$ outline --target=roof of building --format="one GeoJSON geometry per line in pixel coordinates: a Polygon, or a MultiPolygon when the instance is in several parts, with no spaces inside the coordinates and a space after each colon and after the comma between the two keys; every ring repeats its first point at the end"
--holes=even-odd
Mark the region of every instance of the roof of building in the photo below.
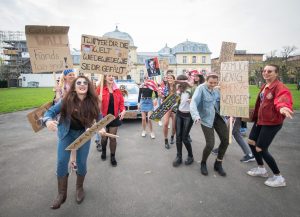
{"type": "Polygon", "coordinates": [[[125,40],[129,41],[129,45],[132,46],[134,46],[134,42],[133,39],[128,33],[119,31],[118,28],[118,26],[116,26],[116,29],[114,31],[105,33],[103,36],[104,37],[113,38],[118,39],[125,40]]]}
{"type": "Polygon", "coordinates": [[[173,54],[180,53],[204,53],[211,54],[211,53],[207,45],[207,44],[200,43],[196,42],[191,42],[193,41],[186,40],[186,41],[179,44],[175,46],[175,47],[171,49],[171,51],[173,54]]]}

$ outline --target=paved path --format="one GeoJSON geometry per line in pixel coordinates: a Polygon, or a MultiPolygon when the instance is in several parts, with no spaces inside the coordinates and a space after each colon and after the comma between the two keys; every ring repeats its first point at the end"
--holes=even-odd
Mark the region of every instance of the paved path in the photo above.
{"type": "Polygon", "coordinates": [[[225,156],[224,167],[228,175],[225,179],[214,173],[213,168],[214,156],[210,156],[208,163],[209,176],[205,177],[200,174],[199,163],[204,145],[204,139],[200,126],[194,126],[191,133],[193,141],[193,149],[196,162],[190,166],[183,165],[178,168],[172,168],[172,162],[176,154],[175,144],[170,150],[166,150],[163,145],[162,128],[156,125],[155,129],[157,138],[152,141],[148,135],[145,139],[140,136],[140,121],[128,121],[123,124],[119,131],[117,154],[118,165],[115,169],[110,166],[109,159],[104,162],[100,159],[100,153],[95,150],[94,142],[91,146],[88,162],[88,172],[85,184],[86,198],[80,206],[75,203],[75,174],[70,175],[68,196],[67,200],[59,210],[51,210],[49,207],[57,192],[57,186],[55,173],[56,155],[56,135],[50,131],[44,130],[38,133],[32,131],[26,119],[26,114],[30,111],[24,111],[8,114],[0,115],[0,217],[9,217],[76,216],[93,217],[197,217],[231,217],[282,216],[295,217],[300,215],[300,141],[300,113],[296,114],[294,119],[286,121],[283,128],[273,142],[270,149],[278,163],[280,169],[287,180],[288,187],[275,189],[264,186],[264,178],[249,177],[245,172],[256,165],[252,163],[239,163],[243,153],[235,141],[229,148],[225,156]]]}

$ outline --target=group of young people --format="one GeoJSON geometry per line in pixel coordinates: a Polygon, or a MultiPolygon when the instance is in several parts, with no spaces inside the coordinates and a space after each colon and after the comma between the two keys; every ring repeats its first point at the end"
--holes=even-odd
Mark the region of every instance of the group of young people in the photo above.
{"type": "MultiPolygon", "coordinates": [[[[58,187],[58,194],[51,207],[53,209],[58,209],[65,201],[67,197],[70,155],[72,155],[71,163],[76,169],[76,203],[81,203],[85,196],[83,185],[87,170],[87,161],[91,140],[87,141],[84,145],[74,152],[66,151],[66,147],[74,141],[97,121],[108,114],[115,115],[115,120],[108,124],[105,129],[100,130],[101,139],[98,150],[102,151],[101,159],[106,161],[106,149],[109,141],[111,166],[117,166],[116,155],[117,142],[115,137],[107,137],[106,132],[116,135],[125,113],[124,99],[122,91],[115,85],[113,75],[104,75],[104,85],[96,88],[86,76],[75,77],[74,69],[64,70],[59,86],[55,89],[56,93],[54,104],[44,115],[43,122],[48,129],[57,132],[58,139],[57,150],[57,166],[56,170],[58,187]]],[[[154,109],[153,92],[155,93],[155,98],[165,99],[172,94],[178,94],[177,108],[172,108],[164,115],[163,120],[164,124],[163,131],[165,141],[164,145],[166,149],[170,149],[170,144],[176,143],[177,153],[172,165],[177,168],[182,162],[182,146],[185,145],[188,155],[184,162],[187,166],[194,162],[192,146],[192,141],[189,135],[193,124],[200,124],[205,138],[206,144],[203,150],[200,170],[203,175],[208,176],[207,160],[215,144],[214,130],[218,134],[220,141],[214,166],[214,170],[222,176],[227,176],[221,164],[229,143],[229,134],[226,119],[220,113],[220,91],[217,87],[219,83],[218,75],[213,73],[207,73],[206,78],[200,73],[175,76],[172,70],[168,70],[159,88],[149,77],[144,76],[144,82],[141,86],[139,96],[139,108],[142,113],[142,136],[146,137],[146,126],[148,121],[151,139],[156,138],[149,118],[154,109]],[[169,144],[168,135],[168,127],[170,118],[172,122],[171,137],[169,144]]],[[[288,88],[278,79],[279,69],[277,65],[266,65],[263,71],[262,75],[266,82],[261,88],[255,106],[253,118],[254,123],[249,136],[248,144],[241,145],[237,133],[232,133],[246,154],[253,154],[258,166],[246,173],[251,176],[269,177],[263,161],[270,167],[274,175],[266,180],[265,184],[272,187],[286,186],[285,179],[281,175],[276,162],[268,150],[271,143],[275,136],[282,127],[285,117],[292,118],[292,97],[288,88]]],[[[237,116],[235,123],[236,132],[239,132],[240,120],[237,116]]]]}
{"type": "MultiPolygon", "coordinates": [[[[193,124],[200,124],[204,135],[206,144],[203,150],[200,169],[201,173],[206,176],[208,175],[207,160],[212,152],[217,155],[214,165],[214,169],[220,176],[227,176],[222,164],[223,159],[229,144],[229,133],[227,117],[220,115],[220,95],[219,78],[217,74],[213,73],[208,73],[205,79],[201,73],[185,75],[180,75],[175,79],[173,72],[169,70],[160,85],[160,91],[155,94],[156,98],[163,100],[171,94],[177,94],[179,97],[176,110],[170,109],[163,117],[164,122],[163,129],[166,150],[170,148],[168,137],[168,132],[169,120],[172,119],[172,129],[170,143],[173,144],[176,133],[176,143],[177,153],[172,165],[177,168],[182,162],[182,143],[186,147],[188,155],[185,161],[186,166],[192,164],[194,160],[190,136],[189,135],[193,124]],[[213,149],[215,144],[215,130],[220,140],[220,144],[217,149],[213,149]]],[[[248,145],[244,140],[240,130],[242,122],[240,117],[234,117],[233,128],[232,134],[244,153],[245,154],[240,161],[245,162],[256,161],[258,166],[247,172],[248,175],[254,176],[270,177],[264,182],[267,186],[274,187],[286,186],[285,178],[281,175],[276,162],[269,151],[269,147],[272,141],[282,126],[285,117],[292,118],[293,112],[292,106],[293,104],[291,93],[287,87],[279,80],[279,66],[271,64],[266,66],[262,72],[265,83],[261,87],[255,106],[254,113],[252,119],[254,123],[249,135],[248,145]],[[273,176],[269,176],[264,165],[264,160],[273,172],[273,176]]],[[[151,120],[145,118],[150,116],[153,111],[153,101],[152,94],[153,88],[142,85],[140,91],[139,101],[141,110],[143,114],[143,127],[142,136],[145,137],[146,133],[146,123],[148,120],[151,132],[151,138],[155,138],[152,128],[151,120]],[[145,106],[144,98],[147,102],[147,106],[145,106]]],[[[145,84],[150,78],[145,77],[145,84]]]]}

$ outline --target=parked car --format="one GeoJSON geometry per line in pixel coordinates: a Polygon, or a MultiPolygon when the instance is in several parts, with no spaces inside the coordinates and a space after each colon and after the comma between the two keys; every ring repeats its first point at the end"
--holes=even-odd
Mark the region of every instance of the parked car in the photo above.
{"type": "Polygon", "coordinates": [[[124,119],[134,119],[141,118],[141,113],[138,109],[138,101],[139,87],[135,82],[134,80],[116,80],[116,83],[119,89],[125,89],[127,93],[128,94],[124,96],[124,104],[126,108],[126,113],[124,117],[124,119]]]}

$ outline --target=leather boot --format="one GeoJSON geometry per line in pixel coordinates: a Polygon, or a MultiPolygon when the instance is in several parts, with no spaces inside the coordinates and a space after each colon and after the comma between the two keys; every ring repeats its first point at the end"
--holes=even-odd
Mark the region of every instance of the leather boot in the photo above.
{"type": "Polygon", "coordinates": [[[107,139],[105,140],[101,140],[101,147],[102,151],[101,158],[103,161],[106,160],[106,149],[108,140],[107,139]]]}
{"type": "Polygon", "coordinates": [[[207,169],[206,162],[203,162],[202,160],[201,164],[201,168],[200,169],[202,174],[206,176],[208,175],[208,170],[207,169]]]}
{"type": "Polygon", "coordinates": [[[61,204],[63,204],[65,201],[67,197],[67,192],[68,178],[68,174],[67,176],[61,177],[57,177],[58,183],[58,194],[51,207],[52,209],[56,209],[60,208],[61,204]]]}
{"type": "Polygon", "coordinates": [[[216,160],[214,164],[214,170],[218,172],[220,174],[218,175],[225,176],[226,176],[226,172],[224,170],[222,166],[222,161],[218,161],[216,160]]]}
{"type": "Polygon", "coordinates": [[[83,187],[83,183],[85,178],[85,176],[81,176],[77,174],[76,187],[76,201],[79,205],[84,199],[85,195],[83,187]]]}
{"type": "Polygon", "coordinates": [[[174,161],[173,162],[173,167],[178,167],[182,162],[182,157],[177,155],[174,161]]]}

